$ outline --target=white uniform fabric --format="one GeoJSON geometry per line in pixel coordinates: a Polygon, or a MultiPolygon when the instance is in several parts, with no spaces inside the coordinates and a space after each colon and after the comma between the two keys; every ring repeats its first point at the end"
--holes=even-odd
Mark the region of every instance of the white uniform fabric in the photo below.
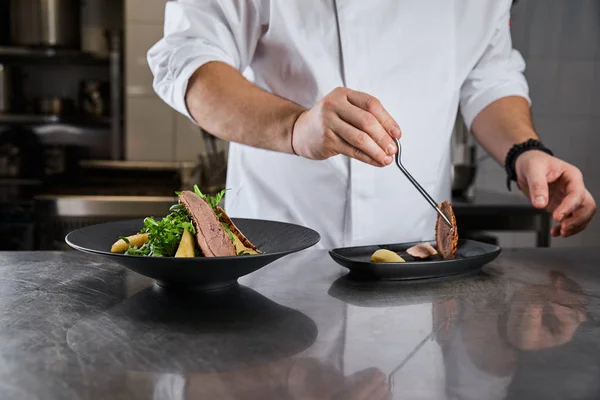
{"type": "MultiPolygon", "coordinates": [[[[154,87],[161,98],[181,113],[189,117],[184,98],[189,76],[208,61],[223,61],[242,71],[251,67],[257,86],[309,108],[336,87],[343,86],[378,97],[403,130],[403,163],[427,191],[439,202],[450,197],[451,181],[450,140],[459,104],[468,127],[482,109],[499,98],[514,95],[528,98],[528,87],[523,75],[524,60],[512,47],[509,24],[511,0],[377,0],[373,1],[339,0],[180,0],[166,3],[165,36],[148,53],[149,64],[155,76],[154,87]]],[[[321,234],[321,248],[432,239],[436,214],[394,165],[381,169],[341,156],[318,162],[232,143],[229,154],[227,212],[233,216],[287,221],[311,227],[321,234]]]]}

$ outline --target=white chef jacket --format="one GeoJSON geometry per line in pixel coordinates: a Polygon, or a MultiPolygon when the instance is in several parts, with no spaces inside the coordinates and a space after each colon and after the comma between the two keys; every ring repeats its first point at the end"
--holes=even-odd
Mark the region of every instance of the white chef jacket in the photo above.
{"type": "MultiPolygon", "coordinates": [[[[178,111],[191,118],[185,103],[185,94],[189,78],[196,69],[209,61],[222,61],[242,71],[250,68],[259,87],[309,108],[339,85],[377,96],[402,129],[403,163],[422,186],[439,202],[451,196],[450,140],[459,104],[468,127],[482,109],[499,98],[516,95],[528,99],[528,87],[523,75],[525,61],[512,47],[509,24],[511,0],[179,0],[167,2],[164,36],[148,53],[149,65],[154,74],[154,87],[159,96],[178,111]]],[[[225,206],[231,216],[287,221],[311,227],[321,233],[321,247],[331,247],[431,239],[434,235],[435,212],[394,165],[379,169],[342,156],[316,161],[232,143],[230,147],[227,180],[228,193],[225,206]]]]}

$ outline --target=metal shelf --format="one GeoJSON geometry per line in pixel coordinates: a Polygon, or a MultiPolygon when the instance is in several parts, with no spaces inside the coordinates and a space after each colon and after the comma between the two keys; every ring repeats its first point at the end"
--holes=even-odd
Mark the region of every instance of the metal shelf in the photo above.
{"type": "Polygon", "coordinates": [[[110,117],[76,116],[43,115],[33,114],[4,114],[0,113],[0,124],[40,125],[63,124],[85,126],[94,126],[109,127],[112,121],[110,117]]]}
{"type": "Polygon", "coordinates": [[[7,46],[0,46],[0,61],[17,62],[23,63],[32,62],[38,62],[43,61],[55,63],[83,64],[100,65],[104,65],[108,66],[110,62],[109,58],[99,57],[93,54],[75,50],[48,48],[38,48],[7,46]]]}

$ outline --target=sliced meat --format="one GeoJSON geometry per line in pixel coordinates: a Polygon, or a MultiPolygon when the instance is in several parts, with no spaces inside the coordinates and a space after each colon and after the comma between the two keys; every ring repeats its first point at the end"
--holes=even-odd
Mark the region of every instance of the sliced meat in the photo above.
{"type": "Polygon", "coordinates": [[[438,254],[431,244],[426,242],[414,246],[406,250],[408,254],[417,259],[426,259],[438,254]]]}
{"type": "Polygon", "coordinates": [[[436,242],[437,250],[443,259],[454,259],[456,253],[458,241],[458,232],[456,224],[456,219],[451,205],[448,201],[444,201],[440,206],[440,209],[445,216],[449,219],[452,224],[452,228],[448,226],[441,216],[437,215],[436,230],[436,242]]]}
{"type": "Polygon", "coordinates": [[[221,221],[225,223],[229,224],[229,228],[234,235],[238,238],[241,243],[245,248],[253,250],[260,254],[261,252],[251,243],[249,239],[246,238],[229,217],[225,211],[219,206],[216,206],[217,214],[221,214],[221,221]]]}
{"type": "Polygon", "coordinates": [[[184,205],[190,215],[196,231],[196,239],[200,249],[205,257],[236,256],[235,248],[229,236],[222,226],[213,210],[206,201],[191,191],[182,191],[179,197],[179,202],[184,205]]]}

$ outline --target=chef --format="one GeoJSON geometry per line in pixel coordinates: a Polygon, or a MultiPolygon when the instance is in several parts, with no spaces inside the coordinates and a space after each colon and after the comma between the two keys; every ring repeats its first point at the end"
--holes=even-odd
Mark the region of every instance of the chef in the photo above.
{"type": "Polygon", "coordinates": [[[539,141],[532,124],[524,59],[512,47],[509,28],[511,0],[375,0],[180,0],[167,2],[164,36],[147,54],[154,77],[154,88],[162,99],[210,133],[230,143],[226,208],[232,216],[286,221],[312,227],[322,235],[322,247],[413,241],[432,239],[436,213],[392,163],[397,149],[394,138],[401,138],[403,164],[438,202],[451,197],[450,143],[457,110],[484,149],[506,168],[509,184],[512,179],[537,208],[549,210],[556,222],[551,235],[569,237],[585,228],[597,209],[578,168],[557,158],[539,141]],[[250,71],[254,75],[253,83],[243,75],[250,71]]]}

